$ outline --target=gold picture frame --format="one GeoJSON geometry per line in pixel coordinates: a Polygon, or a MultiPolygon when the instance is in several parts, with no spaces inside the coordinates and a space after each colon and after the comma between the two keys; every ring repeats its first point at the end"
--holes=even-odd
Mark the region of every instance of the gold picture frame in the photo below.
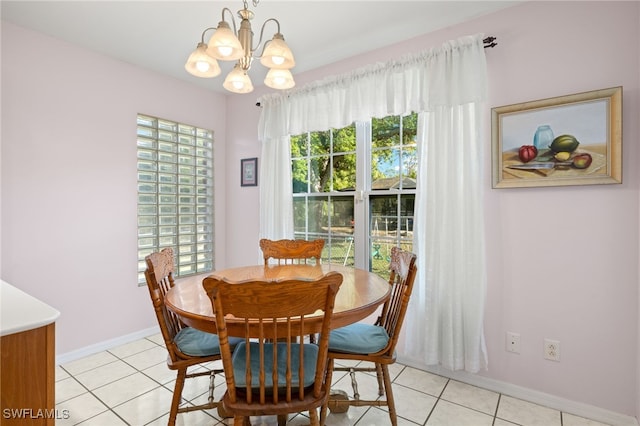
{"type": "Polygon", "coordinates": [[[622,183],[622,86],[492,108],[492,188],[498,188],[612,184],[622,183]]]}

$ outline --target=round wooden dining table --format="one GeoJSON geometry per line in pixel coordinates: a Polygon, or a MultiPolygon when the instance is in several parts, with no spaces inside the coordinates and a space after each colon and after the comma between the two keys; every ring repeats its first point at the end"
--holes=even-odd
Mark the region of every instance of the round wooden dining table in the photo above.
{"type": "MultiPolygon", "coordinates": [[[[211,276],[240,285],[244,282],[255,281],[279,281],[293,279],[314,280],[331,271],[335,271],[343,275],[343,282],[337,294],[331,324],[332,328],[342,327],[363,320],[375,312],[377,308],[389,298],[391,286],[386,280],[372,272],[366,270],[334,264],[324,264],[318,265],[259,265],[240,267],[214,271],[211,276]]],[[[174,287],[166,293],[165,302],[167,308],[179,316],[185,324],[206,332],[217,333],[211,301],[202,286],[202,276],[177,279],[174,287]]]]}

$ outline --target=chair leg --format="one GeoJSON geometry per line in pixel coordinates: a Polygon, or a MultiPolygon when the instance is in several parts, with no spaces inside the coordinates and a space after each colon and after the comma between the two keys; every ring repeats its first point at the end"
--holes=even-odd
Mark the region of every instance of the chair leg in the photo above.
{"type": "Polygon", "coordinates": [[[220,418],[232,418],[233,416],[231,413],[227,412],[227,411],[224,407],[221,401],[217,403],[217,413],[220,418]]]}
{"type": "Polygon", "coordinates": [[[383,365],[377,364],[381,368],[384,381],[385,388],[386,398],[391,424],[393,426],[397,426],[397,416],[393,394],[392,386],[389,372],[387,363],[383,365]]]}
{"type": "Polygon", "coordinates": [[[236,415],[234,417],[234,421],[233,425],[236,426],[250,426],[250,417],[247,416],[247,417],[236,415]]]}
{"type": "MultiPolygon", "coordinates": [[[[332,377],[334,365],[334,359],[329,357],[328,361],[325,381],[326,385],[329,389],[329,394],[331,393],[330,391],[332,384],[332,377]]],[[[320,425],[324,425],[326,420],[327,414],[327,410],[329,402],[331,395],[329,395],[326,399],[324,403],[321,407],[320,416],[320,425]]]]}
{"type": "Polygon", "coordinates": [[[288,420],[288,414],[279,414],[281,415],[277,415],[277,420],[278,426],[285,426],[288,420]]]}
{"type": "Polygon", "coordinates": [[[376,373],[378,384],[378,395],[383,397],[384,393],[383,374],[383,373],[381,364],[375,364],[376,369],[376,373]]]}
{"type": "Polygon", "coordinates": [[[186,368],[178,369],[173,395],[168,424],[170,426],[174,426],[176,422],[179,405],[181,401],[181,396],[185,381],[186,377],[186,368]]]}
{"type": "Polygon", "coordinates": [[[309,410],[310,420],[310,426],[320,426],[320,424],[318,418],[318,413],[316,408],[309,410]]]}

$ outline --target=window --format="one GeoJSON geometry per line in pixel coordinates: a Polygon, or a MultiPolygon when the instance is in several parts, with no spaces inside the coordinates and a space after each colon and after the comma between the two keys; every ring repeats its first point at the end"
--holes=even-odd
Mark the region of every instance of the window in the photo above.
{"type": "Polygon", "coordinates": [[[370,187],[367,217],[369,218],[370,263],[377,272],[381,267],[386,275],[392,246],[398,246],[412,252],[414,204],[417,179],[417,154],[416,150],[417,114],[413,114],[402,117],[394,116],[372,120],[370,163],[370,187]]]}
{"type": "Polygon", "coordinates": [[[305,239],[325,239],[324,259],[334,263],[353,264],[353,245],[354,197],[356,181],[355,172],[356,148],[356,135],[355,126],[350,126],[343,129],[309,133],[291,137],[292,173],[294,200],[294,238],[305,239]]]}
{"type": "Polygon", "coordinates": [[[137,119],[138,224],[138,280],[140,284],[145,282],[144,273],[146,266],[144,258],[149,254],[167,247],[173,248],[176,260],[176,277],[211,271],[213,267],[213,131],[140,114],[137,119]]]}
{"type": "Polygon", "coordinates": [[[388,277],[388,265],[391,247],[395,245],[412,251],[413,220],[417,171],[416,141],[417,114],[402,117],[392,116],[363,123],[357,123],[342,129],[333,129],[323,132],[311,132],[291,137],[293,192],[295,238],[306,239],[322,238],[326,240],[323,261],[366,268],[388,277]]]}

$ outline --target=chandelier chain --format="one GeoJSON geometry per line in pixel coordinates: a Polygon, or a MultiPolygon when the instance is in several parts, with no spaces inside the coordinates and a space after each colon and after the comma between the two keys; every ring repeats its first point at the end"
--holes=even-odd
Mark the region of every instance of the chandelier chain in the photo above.
{"type": "MultiPolygon", "coordinates": [[[[257,7],[259,3],[260,0],[252,0],[252,3],[253,7],[257,7]]],[[[243,0],[245,10],[246,8],[247,10],[248,6],[247,0],[243,0]]]]}

